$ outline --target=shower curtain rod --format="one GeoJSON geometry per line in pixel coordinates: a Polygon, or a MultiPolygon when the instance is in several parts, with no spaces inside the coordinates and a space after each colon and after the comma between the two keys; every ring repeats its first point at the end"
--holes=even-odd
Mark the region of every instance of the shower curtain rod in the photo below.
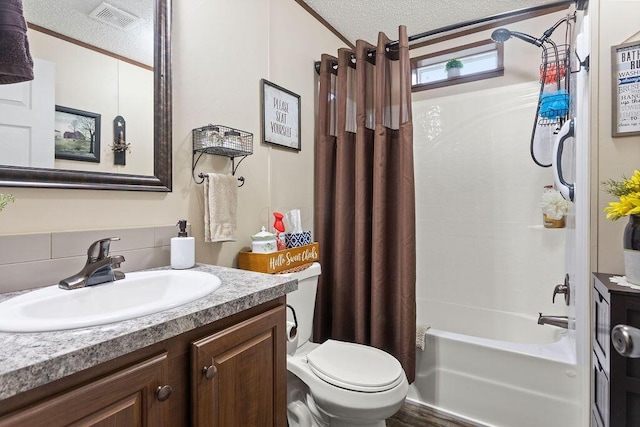
{"type": "MultiPolygon", "coordinates": [[[[443,27],[408,37],[408,41],[411,42],[423,38],[446,32],[451,31],[470,26],[481,24],[487,22],[508,18],[522,14],[528,13],[555,7],[576,3],[576,0],[564,0],[556,2],[517,10],[494,15],[487,17],[464,22],[443,27]]],[[[386,49],[397,49],[399,42],[394,40],[386,45],[386,49]]]]}
{"type": "MultiPolygon", "coordinates": [[[[535,12],[546,9],[575,3],[578,10],[585,10],[588,4],[588,0],[565,0],[556,2],[527,8],[519,9],[514,11],[501,13],[487,17],[446,26],[407,37],[409,42],[447,32],[492,21],[501,20],[526,13],[535,12]]],[[[397,49],[399,42],[395,41],[386,44],[386,50],[397,49]]],[[[315,61],[315,67],[316,73],[320,73],[320,61],[315,61]]],[[[371,58],[377,49],[373,48],[368,50],[368,56],[371,58]]],[[[352,60],[356,58],[352,53],[352,60]]]]}

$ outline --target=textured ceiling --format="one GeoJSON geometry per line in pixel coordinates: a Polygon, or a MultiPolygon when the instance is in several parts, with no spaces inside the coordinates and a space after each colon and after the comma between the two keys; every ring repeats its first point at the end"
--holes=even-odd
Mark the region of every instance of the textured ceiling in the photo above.
{"type": "Polygon", "coordinates": [[[541,5],[557,3],[559,0],[394,0],[302,0],[348,40],[354,44],[357,39],[362,39],[375,43],[379,30],[384,32],[393,39],[399,25],[405,25],[410,36],[450,25],[503,13],[541,5]]]}
{"type": "MultiPolygon", "coordinates": [[[[535,6],[555,3],[559,0],[352,0],[302,0],[341,34],[353,44],[358,38],[374,43],[380,30],[393,37],[399,25],[406,25],[410,36],[453,24],[535,6]]],[[[142,22],[132,29],[124,30],[114,28],[88,16],[103,0],[23,0],[25,18],[29,22],[148,65],[153,65],[153,0],[107,0],[109,4],[141,18],[142,22]]]]}
{"type": "Polygon", "coordinates": [[[118,29],[89,17],[90,13],[104,1],[100,0],[23,0],[24,14],[28,22],[51,30],[145,64],[153,66],[153,28],[154,24],[153,13],[154,0],[107,0],[107,3],[143,20],[129,30],[118,29]]]}

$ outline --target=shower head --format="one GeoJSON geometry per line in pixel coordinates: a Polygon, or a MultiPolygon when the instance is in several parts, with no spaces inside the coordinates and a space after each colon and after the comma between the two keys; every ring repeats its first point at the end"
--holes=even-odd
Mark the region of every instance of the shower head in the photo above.
{"type": "Polygon", "coordinates": [[[505,28],[497,28],[491,35],[491,39],[496,42],[500,43],[504,43],[512,37],[517,38],[529,43],[533,44],[538,47],[541,47],[544,41],[536,38],[527,34],[509,30],[505,28]]]}
{"type": "Polygon", "coordinates": [[[536,38],[527,34],[509,30],[505,28],[499,28],[493,31],[491,35],[492,40],[499,43],[504,43],[512,37],[518,38],[526,42],[533,44],[538,47],[541,47],[545,42],[555,46],[550,37],[555,30],[563,23],[571,20],[575,20],[575,13],[572,15],[568,15],[556,22],[553,26],[546,30],[540,38],[536,38]]]}
{"type": "Polygon", "coordinates": [[[491,35],[491,39],[495,42],[499,43],[503,43],[510,39],[512,35],[510,30],[509,30],[505,28],[497,28],[491,35]]]}

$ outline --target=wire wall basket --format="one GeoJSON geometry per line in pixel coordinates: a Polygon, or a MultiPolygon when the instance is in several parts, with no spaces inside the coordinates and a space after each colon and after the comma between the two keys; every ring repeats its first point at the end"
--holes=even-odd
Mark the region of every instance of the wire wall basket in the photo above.
{"type": "MultiPolygon", "coordinates": [[[[197,184],[202,184],[207,177],[203,173],[198,174],[199,180],[195,178],[195,171],[197,164],[201,157],[205,154],[215,155],[229,157],[232,163],[232,175],[236,176],[236,172],[239,165],[245,158],[253,153],[253,134],[248,132],[226,126],[209,124],[208,125],[198,128],[192,130],[192,143],[193,147],[192,156],[192,177],[197,184]],[[242,157],[236,164],[235,157],[242,157]]],[[[244,185],[244,176],[237,179],[244,185]]]]}
{"type": "Polygon", "coordinates": [[[209,124],[192,130],[193,152],[196,153],[209,154],[230,157],[230,158],[251,155],[253,152],[253,134],[248,132],[226,126],[209,124]]]}

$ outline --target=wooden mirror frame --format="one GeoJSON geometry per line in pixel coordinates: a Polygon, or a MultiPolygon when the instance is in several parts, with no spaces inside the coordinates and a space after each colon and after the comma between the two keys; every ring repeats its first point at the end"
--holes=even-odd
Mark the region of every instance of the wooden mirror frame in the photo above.
{"type": "Polygon", "coordinates": [[[64,170],[10,166],[0,166],[0,187],[21,187],[116,190],[170,192],[172,188],[172,120],[171,95],[171,0],[155,0],[154,55],[154,175],[140,175],[64,170]]]}

